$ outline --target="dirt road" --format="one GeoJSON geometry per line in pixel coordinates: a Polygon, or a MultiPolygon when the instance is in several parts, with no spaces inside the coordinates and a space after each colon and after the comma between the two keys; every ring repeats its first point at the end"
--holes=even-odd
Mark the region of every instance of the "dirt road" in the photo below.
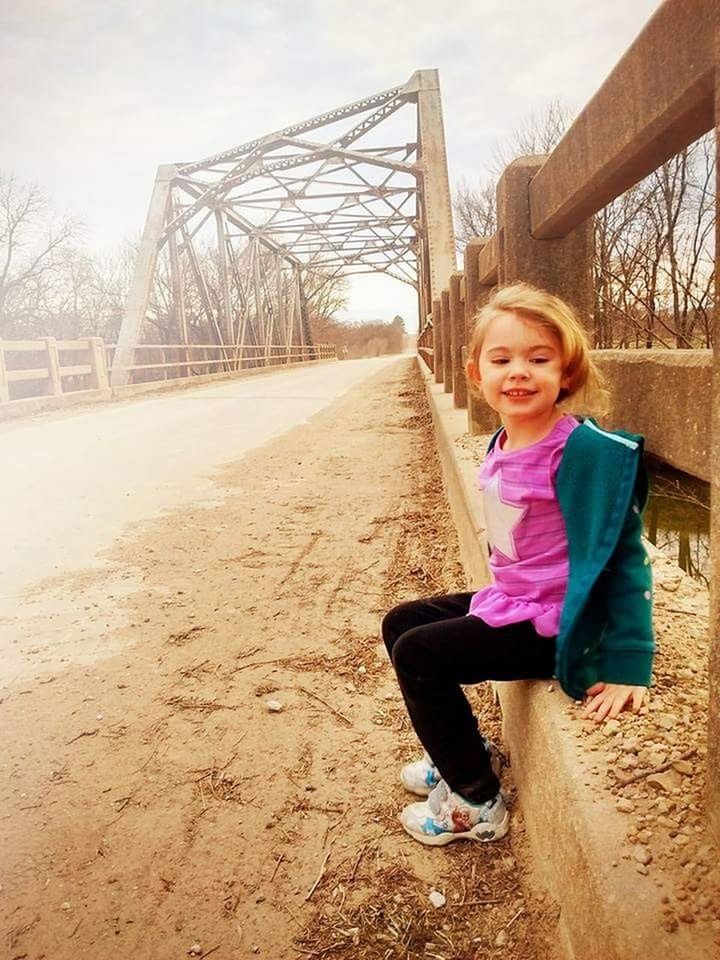
{"type": "MultiPolygon", "coordinates": [[[[401,599],[464,585],[457,550],[442,493],[420,380],[411,359],[402,359],[379,370],[303,425],[243,456],[215,477],[213,494],[175,507],[156,519],[127,526],[98,567],[45,580],[0,621],[0,639],[21,669],[0,690],[3,750],[0,786],[3,846],[0,901],[3,958],[35,960],[213,957],[217,959],[264,957],[472,958],[494,954],[526,960],[551,957],[552,904],[538,905],[523,887],[524,842],[518,817],[509,838],[494,845],[424,849],[404,835],[395,816],[407,799],[397,779],[398,765],[418,752],[377,633],[382,612],[401,599]],[[427,898],[433,889],[444,894],[447,905],[435,909],[427,898]]],[[[486,693],[474,697],[489,733],[497,733],[496,716],[486,693]]]]}

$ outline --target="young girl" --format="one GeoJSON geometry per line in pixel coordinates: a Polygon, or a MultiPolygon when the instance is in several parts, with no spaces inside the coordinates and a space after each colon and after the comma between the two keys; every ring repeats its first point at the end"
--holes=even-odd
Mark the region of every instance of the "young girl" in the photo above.
{"type": "Polygon", "coordinates": [[[407,789],[428,799],[405,807],[399,818],[406,831],[423,844],[442,845],[461,838],[490,841],[507,833],[509,818],[488,742],[482,736],[461,685],[485,681],[557,677],[564,691],[575,700],[587,699],[583,715],[599,721],[642,706],[650,681],[654,646],[651,617],[651,569],[641,541],[641,513],[647,498],[647,478],[643,463],[643,437],[601,430],[594,421],[565,412],[573,402],[602,392],[584,333],[571,308],[557,297],[521,282],[499,290],[479,313],[469,346],[468,377],[502,419],[479,472],[494,583],[478,591],[437,596],[399,604],[384,617],[382,631],[414,729],[426,750],[422,759],[403,768],[400,779],[407,789]]]}

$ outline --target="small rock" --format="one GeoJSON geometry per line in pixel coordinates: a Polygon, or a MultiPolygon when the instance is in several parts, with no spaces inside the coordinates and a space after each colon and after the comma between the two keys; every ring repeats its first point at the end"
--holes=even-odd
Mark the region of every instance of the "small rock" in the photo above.
{"type": "Polygon", "coordinates": [[[71,904],[69,901],[65,901],[61,904],[61,908],[66,911],[71,909],[71,904]]]}
{"type": "Polygon", "coordinates": [[[643,875],[648,875],[649,871],[646,865],[640,863],[636,863],[635,868],[637,872],[643,875]]]}
{"type": "Polygon", "coordinates": [[[621,812],[627,813],[631,813],[635,811],[635,806],[633,802],[626,798],[620,798],[616,804],[616,809],[621,812]]]}
{"type": "Polygon", "coordinates": [[[652,860],[652,854],[647,848],[641,845],[637,845],[633,851],[633,857],[640,865],[648,865],[652,860]]]}
{"type": "Polygon", "coordinates": [[[636,768],[639,762],[637,756],[630,754],[622,757],[620,759],[617,763],[618,768],[622,770],[628,770],[636,768]]]}
{"type": "Polygon", "coordinates": [[[620,724],[619,720],[613,718],[605,721],[604,726],[604,730],[605,734],[609,736],[617,733],[620,729],[620,724]]]}
{"type": "Polygon", "coordinates": [[[189,948],[188,953],[189,956],[200,956],[203,952],[200,944],[196,943],[189,948]]]}
{"type": "Polygon", "coordinates": [[[96,719],[99,721],[103,720],[103,714],[99,713],[96,715],[96,719]]]}
{"type": "Polygon", "coordinates": [[[670,770],[663,773],[658,773],[652,774],[646,778],[647,784],[660,792],[669,793],[681,785],[681,777],[675,770],[670,770]]]}
{"type": "Polygon", "coordinates": [[[668,731],[674,728],[677,722],[677,717],[673,714],[669,714],[657,714],[655,717],[655,723],[663,729],[668,731]]]}
{"type": "Polygon", "coordinates": [[[273,700],[266,701],[266,706],[269,712],[279,712],[283,710],[283,705],[280,701],[273,700]]]}
{"type": "Polygon", "coordinates": [[[434,890],[430,890],[429,899],[432,904],[435,908],[439,908],[445,905],[446,899],[444,895],[438,891],[434,890]]]}
{"type": "Polygon", "coordinates": [[[500,930],[496,937],[494,942],[496,947],[502,947],[506,945],[508,938],[508,936],[505,930],[500,930]]]}
{"type": "Polygon", "coordinates": [[[672,763],[672,768],[679,773],[685,775],[691,775],[693,772],[693,766],[689,761],[685,760],[679,760],[672,763]]]}
{"type": "Polygon", "coordinates": [[[367,673],[367,669],[364,665],[360,665],[357,670],[359,674],[363,675],[367,673]]]}
{"type": "Polygon", "coordinates": [[[695,922],[695,918],[693,914],[690,909],[686,909],[678,914],[679,919],[684,923],[691,924],[695,922]]]}

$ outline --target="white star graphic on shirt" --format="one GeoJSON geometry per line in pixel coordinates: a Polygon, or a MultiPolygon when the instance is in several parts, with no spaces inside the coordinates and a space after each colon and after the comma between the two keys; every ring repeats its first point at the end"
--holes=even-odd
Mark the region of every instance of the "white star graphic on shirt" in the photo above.
{"type": "Polygon", "coordinates": [[[497,472],[485,487],[484,492],[484,497],[488,539],[492,547],[503,553],[508,559],[515,560],[519,559],[513,539],[513,532],[520,522],[525,513],[525,508],[516,506],[503,500],[500,488],[500,476],[497,472]]]}

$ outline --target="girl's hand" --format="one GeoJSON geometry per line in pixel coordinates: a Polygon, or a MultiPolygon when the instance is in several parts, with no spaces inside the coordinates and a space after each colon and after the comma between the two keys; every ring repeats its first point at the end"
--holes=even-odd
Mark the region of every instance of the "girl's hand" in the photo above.
{"type": "Polygon", "coordinates": [[[647,693],[647,687],[626,685],[598,682],[586,691],[587,699],[581,717],[593,719],[596,723],[617,717],[620,712],[627,708],[636,713],[644,703],[647,693]]]}

